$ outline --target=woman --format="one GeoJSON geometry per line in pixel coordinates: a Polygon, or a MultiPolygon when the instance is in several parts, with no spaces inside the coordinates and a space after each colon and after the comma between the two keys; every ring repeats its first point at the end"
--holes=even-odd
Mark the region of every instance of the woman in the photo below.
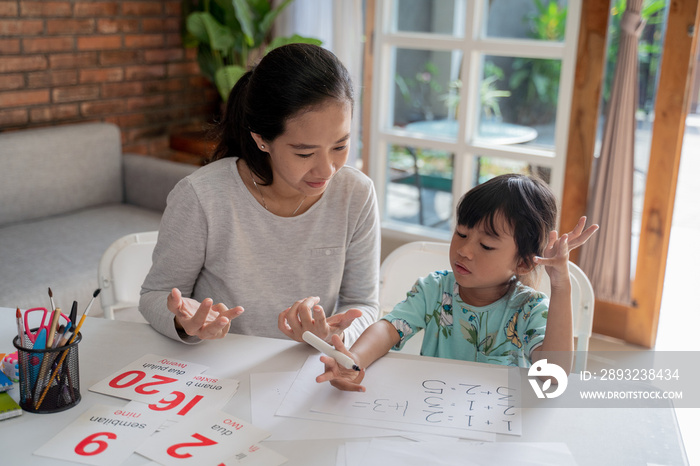
{"type": "Polygon", "coordinates": [[[223,337],[227,332],[273,337],[287,336],[298,341],[307,329],[328,342],[334,333],[350,343],[378,317],[378,283],[380,228],[376,199],[371,180],[356,169],[344,165],[348,158],[354,92],[347,70],[333,54],[320,47],[306,44],[294,44],[274,49],[238,81],[229,95],[225,117],[219,126],[220,142],[210,163],[178,183],[169,196],[153,257],[153,266],[142,286],[140,311],[155,329],[169,337],[189,343],[223,337]]]}

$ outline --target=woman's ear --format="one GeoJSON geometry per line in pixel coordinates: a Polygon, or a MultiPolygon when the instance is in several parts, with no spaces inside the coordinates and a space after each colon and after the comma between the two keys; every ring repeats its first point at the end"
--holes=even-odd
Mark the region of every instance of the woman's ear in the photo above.
{"type": "Polygon", "coordinates": [[[269,149],[268,149],[266,144],[261,135],[257,133],[255,133],[251,131],[250,133],[256,144],[260,150],[265,152],[269,152],[269,149]]]}

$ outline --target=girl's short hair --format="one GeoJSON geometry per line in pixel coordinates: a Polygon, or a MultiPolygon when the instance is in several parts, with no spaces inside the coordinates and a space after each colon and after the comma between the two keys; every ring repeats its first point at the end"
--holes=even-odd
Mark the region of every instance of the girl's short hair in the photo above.
{"type": "Polygon", "coordinates": [[[299,43],[286,45],[272,50],[238,80],[228,98],[225,115],[217,129],[219,141],[211,160],[236,156],[242,158],[253,172],[266,184],[272,184],[272,172],[268,154],[260,150],[250,134],[251,131],[260,135],[265,141],[272,141],[285,132],[286,121],[329,100],[348,102],[352,107],[354,103],[353,87],[348,71],[334,54],[319,46],[299,43]]]}
{"type": "Polygon", "coordinates": [[[557,213],[556,198],[548,185],[539,179],[529,176],[517,174],[505,174],[493,178],[473,188],[464,195],[457,206],[457,224],[472,228],[480,224],[490,233],[498,234],[497,216],[500,214],[510,227],[515,241],[519,257],[530,267],[534,266],[533,257],[542,254],[548,240],[549,233],[555,228],[557,213]]]}

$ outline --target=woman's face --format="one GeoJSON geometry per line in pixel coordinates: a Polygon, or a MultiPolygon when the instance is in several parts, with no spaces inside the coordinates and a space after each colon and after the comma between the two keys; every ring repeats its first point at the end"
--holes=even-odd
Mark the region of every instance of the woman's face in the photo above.
{"type": "Polygon", "coordinates": [[[264,141],[257,133],[251,133],[259,147],[270,155],[270,160],[273,173],[273,188],[282,194],[294,195],[300,193],[306,196],[320,196],[324,192],[333,176],[346,162],[348,157],[352,114],[351,104],[346,101],[329,100],[321,105],[300,113],[286,121],[284,133],[272,141],[264,141]]]}

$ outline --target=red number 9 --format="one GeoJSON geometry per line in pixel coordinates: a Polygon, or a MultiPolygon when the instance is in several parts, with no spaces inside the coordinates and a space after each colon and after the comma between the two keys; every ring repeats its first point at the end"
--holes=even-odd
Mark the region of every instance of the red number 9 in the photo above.
{"type": "Polygon", "coordinates": [[[108,446],[107,442],[100,440],[96,440],[97,437],[102,436],[106,436],[108,439],[113,440],[117,438],[116,434],[109,432],[98,432],[87,437],[78,443],[75,448],[75,453],[82,456],[93,456],[103,452],[108,446]],[[87,451],[86,447],[91,444],[95,446],[92,451],[87,451]]]}

